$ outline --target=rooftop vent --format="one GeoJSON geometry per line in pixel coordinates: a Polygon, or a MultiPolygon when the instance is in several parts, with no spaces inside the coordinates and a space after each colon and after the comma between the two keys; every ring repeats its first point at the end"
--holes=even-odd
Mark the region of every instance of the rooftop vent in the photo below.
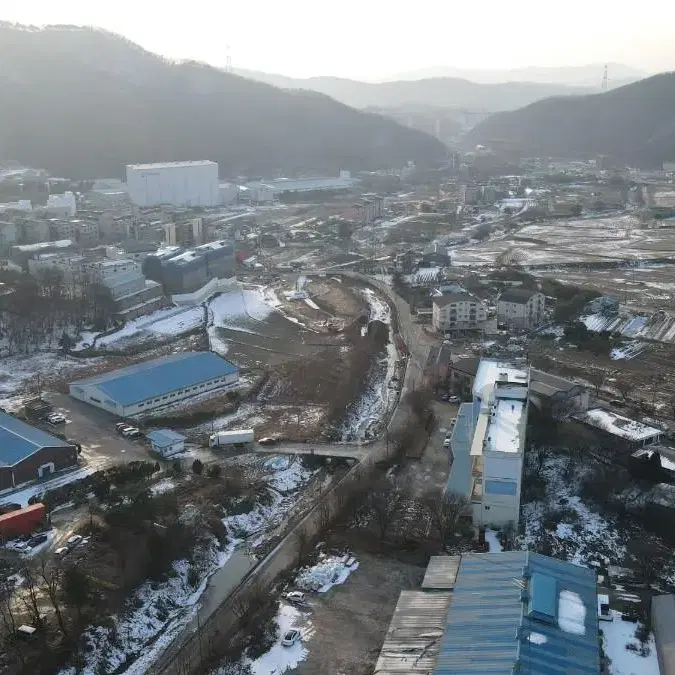
{"type": "Polygon", "coordinates": [[[556,609],[557,583],[555,578],[551,576],[537,572],[534,572],[531,577],[529,587],[528,617],[546,624],[554,624],[556,619],[556,609]]]}

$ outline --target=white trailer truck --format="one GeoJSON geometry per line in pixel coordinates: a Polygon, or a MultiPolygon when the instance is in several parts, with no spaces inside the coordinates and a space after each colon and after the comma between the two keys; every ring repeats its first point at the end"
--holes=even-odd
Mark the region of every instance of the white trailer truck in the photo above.
{"type": "Polygon", "coordinates": [[[221,447],[229,445],[233,445],[251,443],[254,441],[254,429],[247,429],[245,430],[220,431],[210,436],[210,447],[212,448],[221,447]]]}

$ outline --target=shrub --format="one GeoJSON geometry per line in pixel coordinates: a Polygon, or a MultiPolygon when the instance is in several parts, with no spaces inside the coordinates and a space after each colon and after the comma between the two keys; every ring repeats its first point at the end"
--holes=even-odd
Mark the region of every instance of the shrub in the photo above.
{"type": "Polygon", "coordinates": [[[203,464],[199,459],[195,459],[192,465],[192,470],[194,474],[201,475],[203,472],[203,464]]]}
{"type": "Polygon", "coordinates": [[[219,478],[221,474],[222,470],[220,465],[216,464],[213,464],[208,467],[207,472],[207,476],[211,478],[219,478]]]}

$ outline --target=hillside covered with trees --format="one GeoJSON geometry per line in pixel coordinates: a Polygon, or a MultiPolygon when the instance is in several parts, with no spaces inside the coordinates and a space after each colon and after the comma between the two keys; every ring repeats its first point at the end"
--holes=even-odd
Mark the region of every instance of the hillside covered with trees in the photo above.
{"type": "Polygon", "coordinates": [[[510,142],[528,155],[571,157],[606,155],[629,164],[653,168],[675,158],[675,73],[664,73],[605,93],[583,96],[549,98],[514,111],[495,114],[476,126],[466,138],[469,145],[510,142]]]}
{"type": "Polygon", "coordinates": [[[340,169],[369,169],[400,166],[411,160],[423,165],[444,158],[446,150],[438,140],[378,115],[357,111],[316,92],[286,91],[197,63],[171,63],[118,36],[94,29],[63,26],[38,29],[0,23],[0,89],[3,103],[0,107],[0,156],[70,177],[121,176],[126,163],[208,158],[219,163],[222,175],[309,172],[335,173],[340,169]]]}

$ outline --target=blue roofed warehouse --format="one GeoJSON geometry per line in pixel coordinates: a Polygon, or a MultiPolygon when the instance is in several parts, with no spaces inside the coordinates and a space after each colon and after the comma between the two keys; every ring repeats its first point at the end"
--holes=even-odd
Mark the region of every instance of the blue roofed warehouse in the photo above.
{"type": "Polygon", "coordinates": [[[9,414],[0,411],[0,490],[8,489],[29,481],[47,476],[52,473],[77,464],[77,452],[75,446],[57,437],[31,426],[9,414]]]}
{"type": "Polygon", "coordinates": [[[186,352],[144,362],[75,382],[70,383],[69,387],[71,396],[119,416],[130,417],[143,414],[206,394],[216,394],[237,385],[239,380],[239,369],[213,352],[186,352]]]}

